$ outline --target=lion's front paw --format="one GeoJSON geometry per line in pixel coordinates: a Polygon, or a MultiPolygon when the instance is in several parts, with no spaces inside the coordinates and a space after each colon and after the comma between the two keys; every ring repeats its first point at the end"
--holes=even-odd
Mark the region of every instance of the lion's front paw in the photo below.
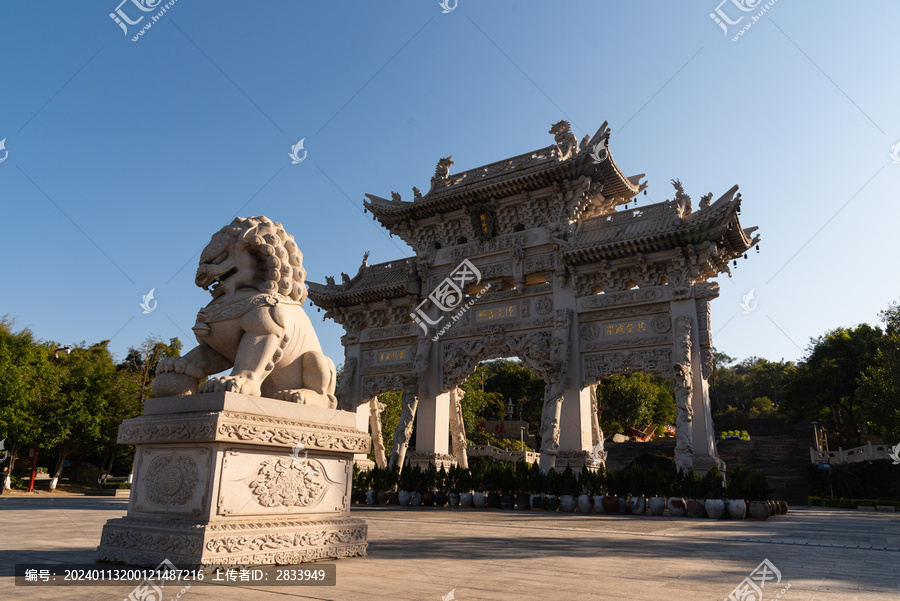
{"type": "Polygon", "coordinates": [[[238,375],[236,376],[219,376],[208,379],[200,388],[200,392],[232,392],[256,396],[259,396],[260,392],[249,380],[243,376],[238,375]]]}
{"type": "Polygon", "coordinates": [[[290,389],[276,392],[273,396],[277,399],[302,404],[325,407],[333,409],[336,408],[337,402],[335,396],[322,394],[310,389],[290,389]]]}

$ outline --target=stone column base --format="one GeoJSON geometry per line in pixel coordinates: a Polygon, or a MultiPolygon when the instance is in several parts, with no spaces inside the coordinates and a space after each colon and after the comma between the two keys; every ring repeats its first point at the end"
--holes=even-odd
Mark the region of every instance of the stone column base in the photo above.
{"type": "Polygon", "coordinates": [[[420,453],[409,451],[406,456],[406,462],[410,467],[418,465],[423,469],[427,468],[430,463],[434,465],[439,471],[442,465],[447,469],[458,464],[456,460],[451,454],[437,453],[420,453]]]}
{"type": "Polygon", "coordinates": [[[250,565],[283,564],[366,555],[367,526],[363,520],[349,517],[353,455],[368,452],[370,437],[355,428],[355,414],[234,393],[212,393],[147,400],[143,417],[127,420],[119,428],[118,443],[136,445],[134,477],[127,516],[106,522],[98,550],[99,560],[154,567],[167,558],[179,567],[206,565],[250,565]]]}

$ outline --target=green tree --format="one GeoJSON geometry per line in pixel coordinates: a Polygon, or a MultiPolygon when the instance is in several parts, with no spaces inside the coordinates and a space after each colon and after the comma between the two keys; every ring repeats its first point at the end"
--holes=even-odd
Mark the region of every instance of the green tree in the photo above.
{"type": "Polygon", "coordinates": [[[115,371],[111,355],[107,347],[109,341],[103,341],[86,348],[74,348],[70,355],[61,355],[55,365],[60,372],[61,384],[57,393],[41,406],[41,446],[45,448],[56,447],[56,462],[52,472],[51,489],[55,488],[66,458],[76,450],[94,452],[102,435],[102,426],[114,385],[115,371]]]}
{"type": "Polygon", "coordinates": [[[601,425],[604,431],[620,432],[629,426],[642,429],[651,423],[664,424],[673,422],[675,418],[674,386],[662,378],[641,372],[618,374],[603,380],[598,388],[598,403],[601,425]]]}
{"type": "Polygon", "coordinates": [[[818,421],[830,423],[847,443],[862,444],[858,425],[863,422],[857,414],[858,407],[856,391],[860,380],[868,368],[873,365],[876,354],[884,339],[884,335],[880,328],[863,324],[853,328],[838,328],[812,341],[807,355],[790,380],[785,398],[784,407],[791,417],[798,421],[818,421]]]}
{"type": "Polygon", "coordinates": [[[55,395],[59,385],[59,378],[49,359],[53,348],[37,343],[27,328],[17,332],[13,331],[14,321],[4,315],[0,320],[0,440],[5,440],[6,459],[9,470],[2,485],[6,489],[10,488],[10,478],[13,465],[24,449],[40,444],[42,404],[55,395]]]}
{"type": "Polygon", "coordinates": [[[887,330],[872,362],[861,378],[856,393],[856,401],[862,409],[863,418],[871,432],[894,444],[900,442],[900,304],[895,303],[880,314],[887,330]]]}
{"type": "Polygon", "coordinates": [[[107,408],[101,423],[101,435],[96,447],[103,455],[101,471],[110,471],[116,459],[128,465],[133,463],[133,445],[117,445],[118,428],[123,421],[141,415],[145,401],[152,396],[152,382],[156,374],[156,366],[163,357],[179,357],[183,346],[178,338],[171,338],[167,344],[158,338],[150,336],[139,346],[130,348],[125,360],[116,366],[114,382],[108,399],[107,408]]]}

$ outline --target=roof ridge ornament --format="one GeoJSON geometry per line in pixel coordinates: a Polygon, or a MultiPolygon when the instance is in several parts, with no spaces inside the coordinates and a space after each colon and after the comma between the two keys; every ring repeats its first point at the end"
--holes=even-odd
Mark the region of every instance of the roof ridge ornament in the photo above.
{"type": "Polygon", "coordinates": [[[577,138],[571,130],[571,126],[568,120],[561,120],[552,125],[548,133],[553,134],[556,144],[557,157],[560,162],[564,161],[574,156],[578,151],[578,142],[577,138]]]}
{"type": "Polygon", "coordinates": [[[432,178],[431,183],[431,191],[449,185],[450,181],[450,166],[455,163],[452,159],[452,155],[445,158],[441,158],[436,165],[435,174],[432,178]]]}

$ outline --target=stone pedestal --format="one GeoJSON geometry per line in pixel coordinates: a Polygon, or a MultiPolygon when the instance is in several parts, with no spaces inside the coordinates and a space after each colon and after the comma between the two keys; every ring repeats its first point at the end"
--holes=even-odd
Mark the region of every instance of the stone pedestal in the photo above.
{"type": "Polygon", "coordinates": [[[226,392],[213,393],[147,400],[143,417],[127,420],[119,428],[118,443],[136,445],[134,480],[127,516],[106,522],[98,549],[99,560],[154,567],[167,558],[178,566],[291,564],[308,561],[366,555],[367,526],[364,520],[349,517],[353,455],[367,452],[371,437],[357,429],[354,413],[226,392]]]}

